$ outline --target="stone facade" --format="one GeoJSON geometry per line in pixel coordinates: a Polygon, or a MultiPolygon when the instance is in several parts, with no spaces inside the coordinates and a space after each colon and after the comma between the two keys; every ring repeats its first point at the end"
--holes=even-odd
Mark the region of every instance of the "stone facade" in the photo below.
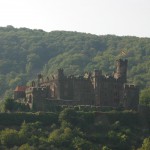
{"type": "Polygon", "coordinates": [[[63,69],[59,69],[56,75],[49,78],[44,79],[40,73],[38,76],[37,82],[33,81],[31,87],[27,88],[25,92],[26,94],[25,98],[28,105],[29,103],[30,108],[33,108],[37,110],[45,110],[47,106],[52,105],[87,105],[104,106],[117,107],[122,106],[128,109],[136,109],[138,105],[139,97],[139,90],[137,86],[133,85],[127,84],[127,67],[128,61],[120,59],[116,61],[116,71],[111,75],[103,75],[101,70],[96,70],[92,73],[87,73],[83,76],[79,76],[77,77],[73,75],[67,76],[64,73],[63,69]]]}

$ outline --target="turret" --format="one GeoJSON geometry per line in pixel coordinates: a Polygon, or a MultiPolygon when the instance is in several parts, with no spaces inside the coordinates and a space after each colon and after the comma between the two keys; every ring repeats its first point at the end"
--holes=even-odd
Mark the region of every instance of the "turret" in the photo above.
{"type": "Polygon", "coordinates": [[[131,84],[130,85],[128,84],[124,84],[124,98],[123,96],[124,101],[123,104],[126,109],[137,109],[139,102],[139,87],[131,84]]]}
{"type": "Polygon", "coordinates": [[[38,78],[38,85],[39,87],[42,79],[42,83],[43,81],[43,75],[42,74],[38,74],[37,76],[38,78]]]}
{"type": "Polygon", "coordinates": [[[121,80],[125,83],[127,79],[127,67],[128,61],[126,58],[125,60],[119,59],[120,60],[116,60],[116,71],[114,75],[115,78],[117,79],[121,78],[119,79],[123,79],[121,80]]]}
{"type": "Polygon", "coordinates": [[[57,76],[58,80],[57,81],[57,98],[59,99],[63,99],[64,97],[64,73],[63,69],[59,68],[61,69],[58,69],[57,76]]]}

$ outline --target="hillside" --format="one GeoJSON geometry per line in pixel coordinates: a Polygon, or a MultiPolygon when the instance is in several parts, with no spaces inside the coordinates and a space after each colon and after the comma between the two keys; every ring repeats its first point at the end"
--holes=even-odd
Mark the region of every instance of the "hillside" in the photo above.
{"type": "Polygon", "coordinates": [[[16,29],[12,26],[8,26],[6,27],[0,27],[0,83],[1,87],[0,90],[1,100],[4,95],[11,95],[14,88],[18,85],[22,85],[26,84],[30,80],[36,78],[37,73],[41,72],[46,75],[53,73],[59,68],[64,68],[65,73],[72,74],[78,74],[82,73],[86,71],[92,71],[95,69],[99,69],[103,70],[103,73],[111,73],[115,70],[114,65],[115,59],[117,59],[121,51],[125,50],[127,54],[126,58],[129,60],[128,73],[129,82],[133,82],[143,88],[150,86],[150,44],[150,38],[141,38],[128,36],[122,37],[111,35],[100,36],[89,34],[74,32],[61,31],[45,32],[41,30],[33,30],[25,28],[16,29]]]}
{"type": "Polygon", "coordinates": [[[67,108],[57,112],[42,112],[30,113],[32,112],[24,113],[0,113],[0,149],[5,150],[15,150],[19,149],[36,150],[45,150],[49,149],[56,150],[89,150],[87,149],[96,150],[131,150],[136,150],[141,147],[143,147],[139,150],[149,150],[150,138],[150,132],[149,128],[150,122],[150,116],[148,112],[144,113],[139,113],[131,111],[106,111],[108,112],[79,110],[76,108],[67,108]]]}

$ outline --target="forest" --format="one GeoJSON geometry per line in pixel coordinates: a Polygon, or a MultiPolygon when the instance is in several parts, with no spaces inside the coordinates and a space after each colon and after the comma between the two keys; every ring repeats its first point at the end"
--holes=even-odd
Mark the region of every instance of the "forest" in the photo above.
{"type": "Polygon", "coordinates": [[[58,31],[46,32],[42,30],[33,30],[26,28],[15,28],[10,25],[6,27],[0,27],[0,111],[0,150],[50,150],[48,149],[57,150],[149,150],[150,146],[150,72],[150,38],[142,38],[130,36],[102,35],[95,35],[84,33],[65,31],[58,31]],[[78,75],[87,72],[91,72],[95,69],[99,69],[102,70],[103,74],[112,74],[115,69],[115,60],[120,58],[128,59],[128,82],[136,84],[140,87],[140,103],[142,107],[149,106],[143,111],[139,112],[131,110],[113,109],[103,108],[105,109],[99,111],[94,108],[88,110],[87,107],[80,106],[72,107],[58,107],[57,109],[46,112],[36,112],[29,110],[22,104],[16,102],[12,100],[13,91],[17,85],[29,85],[31,80],[37,80],[37,74],[41,73],[45,76],[49,76],[57,71],[58,68],[64,68],[64,73],[69,74],[78,75]],[[126,55],[121,55],[123,51],[126,55]]]}
{"type": "Polygon", "coordinates": [[[138,150],[149,150],[150,146],[150,112],[142,113],[131,111],[105,111],[101,112],[97,111],[89,111],[81,109],[73,108],[66,108],[62,110],[55,112],[31,112],[25,113],[21,112],[11,113],[0,113],[0,123],[1,121],[0,130],[0,149],[5,150],[68,150],[138,150]]]}
{"type": "Polygon", "coordinates": [[[6,97],[12,96],[13,91],[17,85],[24,85],[29,84],[29,81],[36,80],[38,73],[42,73],[46,76],[48,76],[55,73],[58,68],[64,68],[65,74],[72,74],[76,75],[81,74],[88,71],[93,71],[94,69],[98,69],[102,70],[103,74],[112,74],[115,69],[115,60],[121,58],[127,58],[129,62],[128,65],[128,77],[129,83],[133,83],[139,86],[141,90],[146,89],[150,86],[150,44],[150,38],[143,38],[128,36],[104,35],[95,35],[83,33],[64,31],[58,31],[46,32],[42,30],[33,30],[26,28],[15,28],[10,25],[6,27],[0,27],[0,86],[1,84],[0,93],[0,99],[2,100],[6,97]],[[123,51],[127,54],[122,57],[121,53],[123,51]]]}

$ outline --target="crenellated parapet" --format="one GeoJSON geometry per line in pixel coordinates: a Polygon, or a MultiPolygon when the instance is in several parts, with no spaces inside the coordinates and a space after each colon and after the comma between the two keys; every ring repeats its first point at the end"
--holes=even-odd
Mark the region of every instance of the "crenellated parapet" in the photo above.
{"type": "MultiPolygon", "coordinates": [[[[58,69],[56,74],[49,77],[44,78],[42,74],[38,74],[38,76],[36,80],[31,82],[31,86],[27,88],[25,92],[26,94],[26,100],[30,107],[30,108],[35,107],[40,110],[43,110],[46,104],[42,105],[42,104],[49,100],[53,101],[57,100],[56,104],[59,101],[58,105],[62,104],[66,101],[68,102],[67,103],[71,102],[70,105],[72,104],[87,105],[106,106],[115,107],[123,106],[124,108],[131,109],[136,109],[138,105],[139,97],[139,87],[135,85],[131,84],[127,84],[127,66],[128,62],[125,58],[125,60],[119,59],[120,60],[116,60],[116,70],[113,74],[109,75],[103,75],[101,70],[94,70],[93,74],[92,72],[87,72],[83,75],[73,76],[75,75],[66,75],[64,74],[64,70],[62,68],[58,69]],[[42,107],[42,109],[39,108],[42,107]]],[[[19,91],[15,91],[15,94],[19,94],[19,91]]]]}

